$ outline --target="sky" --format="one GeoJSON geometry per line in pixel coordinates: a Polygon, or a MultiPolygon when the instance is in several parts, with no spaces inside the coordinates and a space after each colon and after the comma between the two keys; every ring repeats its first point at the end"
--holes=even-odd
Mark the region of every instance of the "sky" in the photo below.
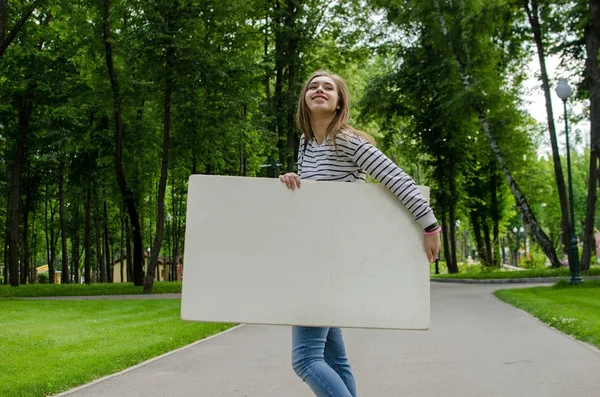
{"type": "MultiPolygon", "coordinates": [[[[530,60],[528,74],[529,78],[525,83],[525,87],[529,92],[523,98],[529,103],[524,107],[531,115],[534,119],[543,124],[547,124],[547,119],[544,94],[541,88],[541,80],[535,75],[539,76],[539,63],[536,55],[530,60]]],[[[554,89],[559,78],[566,78],[568,83],[574,88],[575,82],[569,80],[568,75],[559,66],[560,60],[558,56],[552,56],[547,59],[547,69],[551,83],[551,97],[555,124],[557,132],[559,144],[559,149],[563,155],[565,148],[564,120],[563,116],[564,110],[562,101],[557,95],[554,89]]],[[[590,125],[588,119],[575,125],[569,125],[569,135],[571,146],[581,153],[585,147],[589,147],[590,125]],[[579,139],[573,134],[573,130],[578,135],[579,139]]],[[[539,157],[551,152],[549,141],[548,132],[546,131],[545,136],[546,144],[541,146],[538,150],[539,157]]],[[[571,101],[567,103],[568,108],[568,112],[573,112],[581,113],[583,109],[583,104],[575,104],[571,101]]]]}

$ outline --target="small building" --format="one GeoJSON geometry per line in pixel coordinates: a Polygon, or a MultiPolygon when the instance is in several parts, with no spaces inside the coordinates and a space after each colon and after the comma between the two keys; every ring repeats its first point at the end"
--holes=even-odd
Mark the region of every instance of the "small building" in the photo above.
{"type": "MultiPolygon", "coordinates": [[[[40,266],[36,268],[36,281],[37,279],[37,275],[41,274],[45,274],[49,277],[48,278],[50,284],[49,273],[49,267],[46,263],[46,265],[40,266]]],[[[54,278],[54,283],[56,284],[60,284],[61,282],[62,275],[62,271],[56,270],[55,269],[54,278]]]]}
{"type": "MultiPolygon", "coordinates": [[[[113,262],[113,283],[128,282],[133,282],[133,280],[129,280],[127,276],[127,267],[128,259],[125,253],[122,257],[113,262]]],[[[168,281],[171,270],[172,263],[171,262],[171,257],[159,257],[156,272],[155,281],[168,281]]],[[[175,281],[181,281],[182,277],[182,263],[180,258],[175,268],[175,281]]],[[[144,252],[144,265],[143,269],[145,275],[149,259],[147,252],[144,252]]]]}

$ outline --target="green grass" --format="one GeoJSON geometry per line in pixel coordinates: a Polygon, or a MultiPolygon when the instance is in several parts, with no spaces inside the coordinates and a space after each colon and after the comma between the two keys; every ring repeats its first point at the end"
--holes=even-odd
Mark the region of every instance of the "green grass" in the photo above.
{"type": "MultiPolygon", "coordinates": [[[[88,285],[82,284],[35,284],[21,285],[17,287],[12,287],[4,285],[0,286],[0,297],[35,297],[58,296],[79,296],[102,295],[122,295],[141,294],[143,291],[143,286],[137,287],[132,283],[101,283],[88,285]]],[[[166,282],[162,281],[153,283],[153,294],[170,293],[181,293],[182,286],[182,282],[166,282]]]]}
{"type": "MultiPolygon", "coordinates": [[[[554,269],[550,268],[544,269],[530,269],[519,271],[502,270],[482,268],[479,266],[472,266],[456,274],[443,274],[435,275],[432,270],[431,274],[431,278],[453,279],[500,279],[523,278],[557,277],[570,277],[570,272],[568,268],[564,268],[554,269]]],[[[592,266],[588,272],[582,272],[582,277],[591,276],[600,276],[600,266],[592,266]]]]}
{"type": "Polygon", "coordinates": [[[151,358],[227,329],[233,325],[184,322],[180,319],[180,300],[82,301],[33,301],[5,300],[0,303],[0,333],[2,340],[0,352],[0,396],[7,397],[45,396],[49,394],[57,393],[129,367],[151,358]]]}
{"type": "Polygon", "coordinates": [[[587,281],[578,286],[571,286],[567,281],[562,281],[551,287],[539,287],[522,289],[500,290],[495,292],[496,297],[526,311],[543,322],[571,336],[600,348],[600,281],[587,281]]]}

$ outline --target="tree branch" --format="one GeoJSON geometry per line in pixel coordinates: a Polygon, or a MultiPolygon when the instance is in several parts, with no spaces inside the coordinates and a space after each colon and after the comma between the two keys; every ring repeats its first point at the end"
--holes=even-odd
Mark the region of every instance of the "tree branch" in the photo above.
{"type": "MultiPolygon", "coordinates": [[[[29,18],[36,8],[40,6],[45,0],[36,0],[30,7],[27,11],[25,11],[19,20],[16,24],[11,30],[6,38],[0,36],[0,58],[4,55],[5,51],[15,38],[18,33],[22,27],[29,18]]],[[[5,26],[6,21],[0,21],[5,26]]],[[[5,0],[2,4],[8,4],[5,0]]],[[[1,33],[4,34],[4,32],[1,33]]]]}

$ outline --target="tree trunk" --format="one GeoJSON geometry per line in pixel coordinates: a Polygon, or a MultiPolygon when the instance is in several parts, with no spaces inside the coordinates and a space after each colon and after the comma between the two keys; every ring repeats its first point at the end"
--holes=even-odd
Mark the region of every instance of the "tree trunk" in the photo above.
{"type": "Polygon", "coordinates": [[[545,60],[545,51],[539,19],[538,5],[536,0],[525,0],[524,5],[532,30],[537,49],[541,72],[542,86],[544,92],[546,109],[554,167],[556,183],[561,211],[561,226],[563,233],[563,255],[569,251],[570,244],[571,228],[566,189],[557,140],[552,105],[549,80],[545,60]]]}
{"type": "Polygon", "coordinates": [[[455,264],[452,262],[453,258],[452,252],[450,244],[449,239],[450,234],[448,226],[448,221],[446,223],[447,215],[444,211],[441,218],[443,219],[441,226],[442,228],[442,240],[444,251],[444,260],[445,258],[447,268],[449,273],[458,273],[455,264]]]}
{"type": "Polygon", "coordinates": [[[493,226],[493,239],[492,244],[493,250],[492,257],[494,266],[499,267],[502,260],[502,256],[500,251],[499,232],[500,213],[498,201],[498,183],[497,179],[498,179],[495,167],[491,166],[490,188],[491,192],[492,201],[491,206],[491,211],[493,226]]]}
{"type": "Polygon", "coordinates": [[[21,174],[26,155],[26,145],[28,137],[29,122],[33,109],[33,102],[32,97],[34,88],[30,86],[25,94],[18,97],[19,108],[18,123],[18,135],[16,141],[15,155],[14,159],[10,201],[10,243],[9,247],[10,253],[10,282],[11,286],[19,286],[19,234],[21,183],[21,174]]]}
{"type": "Polygon", "coordinates": [[[28,283],[29,269],[30,264],[29,263],[30,260],[29,255],[29,241],[28,237],[29,225],[29,214],[30,212],[28,203],[30,199],[29,193],[24,201],[26,202],[23,214],[23,265],[21,271],[20,284],[24,285],[28,283]]]}
{"type": "MultiPolygon", "coordinates": [[[[30,272],[30,256],[29,223],[30,215],[33,205],[34,197],[37,191],[37,183],[32,178],[29,171],[31,167],[27,163],[27,173],[25,195],[25,199],[23,211],[23,262],[21,272],[21,277],[20,284],[26,284],[31,283],[30,272]]],[[[35,212],[34,217],[35,219],[35,212]]]]}
{"type": "Polygon", "coordinates": [[[264,37],[264,58],[263,58],[265,66],[265,87],[266,111],[267,115],[272,115],[272,107],[271,88],[270,83],[271,75],[270,68],[267,66],[269,61],[268,53],[269,45],[269,35],[268,26],[269,16],[268,18],[269,10],[268,4],[265,16],[264,37]]]}
{"type": "Polygon", "coordinates": [[[173,227],[171,222],[169,222],[168,221],[166,230],[167,236],[167,260],[164,262],[170,264],[169,269],[169,274],[165,277],[168,277],[168,281],[173,281],[174,268],[173,261],[173,257],[171,249],[171,239],[172,231],[173,227]]]}
{"type": "MultiPolygon", "coordinates": [[[[170,139],[171,105],[171,100],[173,88],[173,72],[175,60],[175,49],[172,35],[167,46],[166,51],[165,86],[163,113],[164,117],[163,128],[163,140],[161,172],[158,191],[157,204],[157,213],[156,232],[144,286],[144,294],[150,294],[152,291],[153,284],[163,237],[165,208],[164,200],[166,191],[168,172],[168,162],[170,139]]],[[[178,6],[178,1],[172,3],[172,7],[167,18],[167,30],[168,34],[174,34],[174,21],[176,17],[178,6]]]]}
{"type": "Polygon", "coordinates": [[[104,260],[104,255],[102,243],[102,236],[100,228],[101,218],[100,211],[98,207],[98,202],[99,198],[96,191],[96,207],[94,215],[95,232],[96,248],[96,255],[97,263],[96,270],[99,271],[100,279],[101,283],[107,283],[106,268],[104,260]]]}
{"type": "Polygon", "coordinates": [[[600,66],[598,58],[600,55],[600,0],[589,0],[589,9],[590,13],[589,22],[585,29],[585,40],[587,56],[585,74],[589,89],[590,95],[590,122],[591,126],[590,131],[591,138],[590,171],[588,187],[587,207],[584,236],[584,246],[581,266],[581,270],[589,270],[591,260],[591,256],[596,245],[595,235],[594,231],[595,205],[597,198],[597,186],[600,179],[600,172],[597,164],[600,159],[600,66]]]}
{"type": "Polygon", "coordinates": [[[173,217],[171,226],[172,232],[173,245],[172,250],[172,281],[177,281],[177,260],[176,256],[177,248],[177,240],[178,222],[179,216],[178,209],[179,205],[176,198],[175,189],[175,181],[173,178],[172,183],[172,205],[173,217]]]}
{"type": "MultiPolygon", "coordinates": [[[[527,201],[510,172],[497,143],[492,133],[484,110],[478,107],[475,110],[483,130],[487,138],[500,167],[515,198],[517,205],[519,211],[534,240],[539,245],[554,267],[560,267],[560,262],[553,247],[552,243],[540,226],[527,201]]],[[[456,62],[465,89],[470,89],[471,84],[465,70],[465,66],[456,55],[451,42],[449,38],[444,17],[439,5],[438,0],[434,0],[440,19],[444,36],[451,54],[456,62]]]]}
{"type": "Polygon", "coordinates": [[[454,272],[454,270],[458,273],[457,253],[456,244],[456,216],[455,218],[456,201],[457,193],[456,195],[455,176],[454,165],[451,157],[448,161],[449,161],[449,174],[448,181],[449,187],[448,191],[449,193],[449,197],[447,202],[449,218],[449,223],[448,227],[450,232],[450,236],[449,240],[451,248],[451,265],[454,272]]]}
{"type": "Polygon", "coordinates": [[[50,230],[48,222],[48,218],[49,196],[49,187],[46,183],[45,196],[45,202],[44,221],[45,225],[44,232],[45,230],[46,263],[48,266],[48,270],[50,273],[50,241],[49,232],[50,230]]]}
{"type": "Polygon", "coordinates": [[[61,234],[62,256],[62,268],[61,283],[66,284],[70,283],[68,258],[67,237],[65,209],[64,176],[64,164],[62,161],[60,165],[59,176],[59,210],[60,220],[61,234]]]}
{"type": "Polygon", "coordinates": [[[277,144],[279,155],[279,163],[285,164],[285,145],[286,139],[284,122],[285,124],[285,104],[283,96],[283,85],[285,58],[285,27],[284,23],[285,19],[281,17],[282,13],[280,1],[276,1],[274,6],[275,10],[275,16],[273,25],[275,34],[275,86],[273,99],[274,103],[273,110],[273,115],[275,124],[274,127],[278,140],[277,144]]]}
{"type": "MultiPolygon", "coordinates": [[[[596,152],[596,158],[600,160],[600,65],[599,61],[600,53],[600,0],[589,0],[590,20],[589,27],[586,27],[585,34],[586,50],[587,54],[585,75],[588,83],[590,93],[591,133],[591,142],[592,150],[596,152]]],[[[600,181],[600,173],[597,172],[598,181],[600,181]]]]}
{"type": "Polygon", "coordinates": [[[121,282],[125,282],[126,281],[124,277],[126,273],[124,271],[124,265],[123,254],[125,243],[124,245],[125,233],[126,233],[125,229],[126,227],[124,218],[121,209],[120,212],[120,242],[119,251],[120,273],[120,278],[121,282]]]}
{"type": "Polygon", "coordinates": [[[36,214],[34,213],[31,230],[32,234],[32,239],[31,237],[32,245],[31,255],[33,258],[33,266],[30,266],[30,270],[29,281],[31,283],[35,283],[36,279],[37,269],[36,270],[37,262],[37,237],[35,221],[36,221],[36,214]]]}
{"type": "Polygon", "coordinates": [[[493,254],[492,246],[490,238],[490,233],[489,226],[485,219],[484,218],[483,227],[483,236],[485,247],[485,263],[483,263],[487,266],[492,266],[494,261],[493,254]]]}
{"type": "Polygon", "coordinates": [[[56,245],[55,241],[56,241],[54,225],[54,221],[55,211],[54,207],[50,206],[50,236],[49,240],[50,248],[49,246],[50,255],[49,264],[48,262],[49,270],[49,283],[54,285],[56,277],[56,270],[55,266],[56,262],[56,245]]]}
{"type": "Polygon", "coordinates": [[[287,112],[287,122],[286,129],[287,133],[286,142],[286,157],[283,165],[288,172],[293,171],[294,167],[296,163],[299,140],[295,124],[295,113],[296,91],[295,93],[297,54],[298,40],[296,30],[296,19],[297,9],[296,0],[288,0],[288,9],[286,21],[286,27],[289,31],[288,36],[287,56],[288,64],[288,89],[287,112]]]}
{"type": "Polygon", "coordinates": [[[481,234],[481,228],[477,214],[475,211],[471,211],[470,214],[471,222],[473,229],[474,236],[476,243],[477,251],[480,262],[482,265],[487,264],[486,252],[484,246],[484,240],[481,234]]]}
{"type": "Polygon", "coordinates": [[[133,253],[131,245],[131,231],[128,224],[126,224],[126,247],[127,269],[127,281],[130,282],[133,280],[134,271],[133,268],[133,253]]]}
{"type": "Polygon", "coordinates": [[[116,73],[113,62],[112,45],[110,37],[109,15],[110,13],[110,0],[104,0],[103,5],[103,33],[107,68],[112,89],[114,105],[115,133],[115,170],[119,187],[128,212],[132,228],[134,244],[133,262],[134,278],[134,285],[139,286],[144,285],[143,268],[143,251],[142,238],[139,217],[136,207],[134,193],[127,184],[122,165],[123,137],[123,127],[121,97],[116,73]]]}
{"type": "Polygon", "coordinates": [[[10,217],[7,215],[10,214],[10,199],[8,199],[6,203],[6,212],[7,216],[5,218],[5,237],[4,242],[3,273],[4,285],[8,285],[9,281],[9,258],[10,252],[9,254],[10,248],[9,250],[10,244],[10,217]]]}
{"type": "Polygon", "coordinates": [[[72,258],[71,262],[73,283],[78,284],[80,283],[79,269],[80,253],[79,217],[79,211],[80,207],[79,204],[75,204],[75,209],[73,230],[72,241],[72,258]]]}
{"type": "Polygon", "coordinates": [[[110,254],[109,238],[108,225],[108,215],[106,194],[106,190],[104,190],[103,215],[103,221],[104,231],[103,235],[104,237],[104,241],[105,261],[107,282],[112,282],[113,279],[111,269],[112,262],[110,254]]]}
{"type": "Polygon", "coordinates": [[[596,245],[595,230],[594,223],[596,210],[597,190],[596,175],[598,158],[595,151],[591,149],[590,156],[589,174],[588,187],[588,191],[586,207],[586,215],[583,240],[583,249],[581,261],[581,270],[586,271],[590,269],[591,261],[591,257],[595,251],[596,245]]]}
{"type": "Polygon", "coordinates": [[[181,237],[183,229],[182,222],[184,216],[186,200],[182,195],[179,195],[174,219],[174,244],[173,249],[174,263],[178,266],[182,254],[180,248],[183,244],[181,241],[181,237]]]}
{"type": "Polygon", "coordinates": [[[91,182],[92,184],[91,177],[88,177],[88,182],[86,196],[85,212],[85,216],[84,247],[85,252],[84,271],[84,280],[87,285],[91,284],[91,182]]]}
{"type": "Polygon", "coordinates": [[[446,261],[446,265],[449,273],[458,273],[458,267],[456,261],[455,245],[453,246],[450,241],[451,239],[451,230],[450,225],[453,221],[449,221],[449,209],[451,197],[449,186],[446,182],[447,178],[445,172],[446,168],[443,162],[441,154],[437,153],[437,160],[438,182],[442,188],[437,201],[439,206],[441,207],[441,223],[442,231],[441,235],[444,249],[444,257],[446,261]]]}

